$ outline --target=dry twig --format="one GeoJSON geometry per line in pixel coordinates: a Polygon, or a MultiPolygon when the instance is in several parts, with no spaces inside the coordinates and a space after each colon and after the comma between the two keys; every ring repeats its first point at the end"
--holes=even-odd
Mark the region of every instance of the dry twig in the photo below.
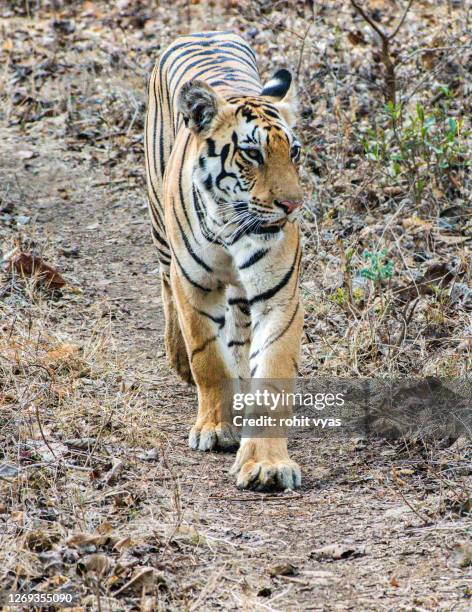
{"type": "Polygon", "coordinates": [[[386,33],[355,0],[351,0],[351,3],[354,8],[379,36],[381,43],[381,56],[385,71],[385,91],[384,91],[386,102],[390,102],[395,105],[397,89],[396,81],[395,66],[391,58],[390,47],[390,43],[395,37],[403,25],[409,10],[414,0],[409,0],[403,14],[394,30],[390,33],[386,33]]]}

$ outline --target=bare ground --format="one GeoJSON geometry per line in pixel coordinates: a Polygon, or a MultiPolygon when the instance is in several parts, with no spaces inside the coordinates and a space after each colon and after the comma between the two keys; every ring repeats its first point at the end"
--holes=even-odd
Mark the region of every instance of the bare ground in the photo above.
{"type": "MultiPolygon", "coordinates": [[[[420,444],[388,444],[380,441],[292,440],[291,453],[302,467],[304,480],[301,492],[270,494],[237,491],[228,472],[233,456],[225,453],[192,453],[187,447],[187,433],[196,412],[196,395],[169,371],[163,354],[162,317],[156,259],[150,241],[144,194],[140,126],[144,91],[135,43],[128,43],[125,25],[107,27],[107,18],[121,21],[111,9],[112,16],[81,16],[86,27],[73,34],[74,46],[56,50],[55,60],[69,65],[55,79],[54,91],[61,91],[64,107],[38,119],[15,122],[18,113],[10,106],[2,124],[1,175],[4,226],[0,229],[4,254],[16,244],[53,264],[69,283],[64,289],[52,293],[12,274],[4,274],[1,309],[0,423],[2,444],[0,453],[0,581],[5,588],[76,593],[78,609],[100,609],[399,610],[470,610],[470,446],[457,444],[439,451],[420,444]],[[113,54],[111,47],[88,69],[98,46],[96,35],[106,44],[119,46],[119,54],[99,78],[97,67],[113,54]],[[90,118],[87,114],[95,98],[99,110],[90,118]],[[83,64],[75,73],[70,53],[83,64]]],[[[339,351],[324,352],[323,328],[317,328],[310,317],[328,323],[336,316],[333,338],[349,316],[330,299],[309,301],[313,285],[307,284],[308,328],[316,337],[305,341],[305,372],[313,372],[317,354],[323,354],[324,370],[335,374],[354,363],[341,342],[339,351]]],[[[405,362],[412,364],[420,353],[427,364],[462,361],[454,338],[445,346],[441,335],[442,351],[406,344],[400,348],[405,362]]],[[[166,6],[165,41],[186,27],[187,4],[166,6]]],[[[30,33],[39,59],[53,16],[48,11],[34,18],[30,33]]],[[[15,14],[3,20],[19,42],[32,20],[15,14]]],[[[357,365],[365,375],[383,356],[361,346],[357,365]]],[[[330,237],[321,237],[327,260],[318,259],[307,236],[308,262],[330,264],[330,237]]],[[[466,328],[467,313],[454,314],[456,329],[466,328]]],[[[202,28],[202,13],[195,12],[191,29],[202,28]]],[[[316,278],[308,264],[303,282],[311,283],[316,278]]],[[[65,10],[57,19],[82,21],[65,10]]],[[[210,16],[217,27],[222,21],[211,7],[210,16]]],[[[229,8],[229,21],[241,24],[229,8]]],[[[18,87],[9,80],[8,95],[18,87]]],[[[44,113],[45,106],[30,111],[44,113]]]]}

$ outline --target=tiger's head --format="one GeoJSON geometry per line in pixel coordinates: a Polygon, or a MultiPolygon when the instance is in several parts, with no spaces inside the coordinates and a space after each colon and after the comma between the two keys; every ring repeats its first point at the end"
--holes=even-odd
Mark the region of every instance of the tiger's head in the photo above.
{"type": "Polygon", "coordinates": [[[197,156],[195,162],[193,178],[199,190],[206,195],[206,201],[211,203],[211,213],[225,223],[235,219],[245,223],[249,232],[259,234],[278,234],[288,220],[292,222],[297,218],[303,197],[297,167],[301,147],[292,130],[295,120],[295,94],[290,73],[285,70],[279,70],[263,89],[259,96],[235,96],[225,99],[204,81],[193,80],[183,85],[179,93],[178,108],[186,125],[196,137],[197,156]]]}

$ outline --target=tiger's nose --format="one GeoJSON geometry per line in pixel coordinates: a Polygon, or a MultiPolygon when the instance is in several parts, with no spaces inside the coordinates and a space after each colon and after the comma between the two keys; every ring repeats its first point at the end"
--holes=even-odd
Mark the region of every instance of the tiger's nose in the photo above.
{"type": "Polygon", "coordinates": [[[289,200],[284,200],[282,201],[275,201],[275,204],[279,206],[281,208],[288,214],[289,214],[298,208],[302,206],[303,202],[300,200],[295,201],[289,200]]]}

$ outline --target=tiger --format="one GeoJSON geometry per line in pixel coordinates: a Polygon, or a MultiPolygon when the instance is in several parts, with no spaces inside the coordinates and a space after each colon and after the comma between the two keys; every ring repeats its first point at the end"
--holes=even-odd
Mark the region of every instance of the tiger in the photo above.
{"type": "Polygon", "coordinates": [[[280,68],[264,86],[261,81],[253,49],[242,37],[229,31],[196,33],[179,37],[163,52],[150,75],[144,140],[148,203],[152,234],[159,261],[165,322],[165,346],[168,360],[183,380],[197,385],[198,413],[188,438],[189,448],[202,451],[238,449],[231,473],[236,476],[236,487],[260,490],[292,490],[301,486],[301,468],[289,456],[286,436],[243,436],[227,415],[232,399],[230,381],[263,379],[294,380],[298,373],[304,312],[299,297],[299,278],[302,253],[299,220],[304,198],[299,175],[301,145],[294,132],[297,113],[297,95],[290,71],[280,68]]]}

